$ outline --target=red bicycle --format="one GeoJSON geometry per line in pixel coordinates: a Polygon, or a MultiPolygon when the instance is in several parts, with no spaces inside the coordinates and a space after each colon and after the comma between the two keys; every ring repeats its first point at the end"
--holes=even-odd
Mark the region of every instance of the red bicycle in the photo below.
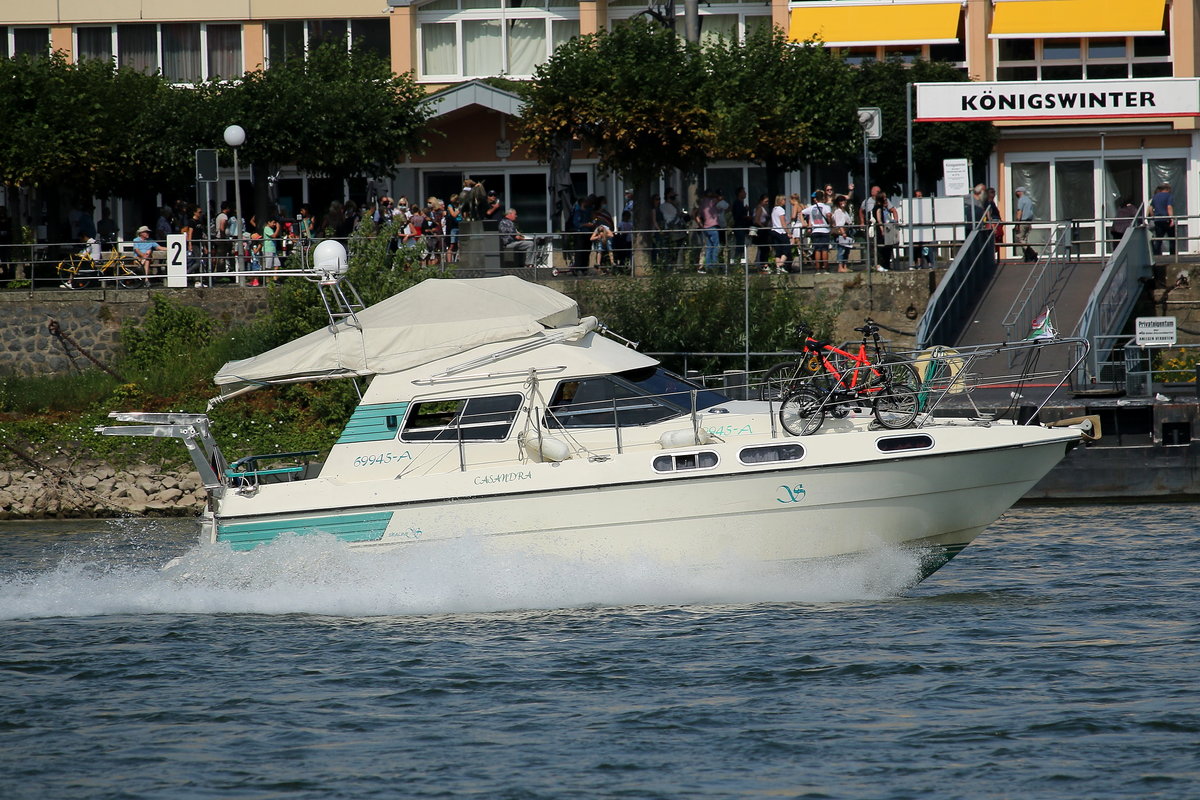
{"type": "Polygon", "coordinates": [[[761,389],[762,400],[780,400],[780,420],[786,430],[794,435],[806,435],[818,429],[826,413],[836,417],[845,417],[853,407],[869,404],[877,421],[885,428],[902,428],[912,424],[919,411],[919,378],[914,368],[902,358],[885,350],[879,337],[879,326],[867,318],[863,327],[854,328],[864,336],[856,353],[814,339],[812,329],[803,324],[797,328],[803,354],[801,360],[777,364],[766,373],[761,389]]]}

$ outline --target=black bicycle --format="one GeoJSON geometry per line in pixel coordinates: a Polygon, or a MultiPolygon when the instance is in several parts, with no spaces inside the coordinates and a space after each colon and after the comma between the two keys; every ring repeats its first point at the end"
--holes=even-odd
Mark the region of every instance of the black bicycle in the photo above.
{"type": "Polygon", "coordinates": [[[794,435],[808,435],[818,430],[827,414],[839,418],[847,416],[852,408],[870,406],[875,419],[883,427],[896,430],[912,424],[920,410],[919,379],[914,368],[902,358],[884,350],[878,335],[880,328],[868,318],[863,327],[854,329],[864,335],[856,353],[813,339],[811,330],[802,325],[797,331],[802,341],[803,353],[801,360],[777,365],[767,372],[762,391],[765,400],[783,396],[778,417],[785,430],[794,435]],[[868,351],[868,340],[873,347],[868,351]]]}
{"type": "Polygon", "coordinates": [[[901,357],[886,351],[879,336],[880,327],[868,317],[863,326],[853,329],[862,334],[862,339],[855,353],[815,339],[811,328],[803,322],[796,329],[796,336],[800,339],[802,355],[798,360],[781,362],[772,366],[765,374],[760,385],[760,400],[781,401],[794,391],[805,385],[829,392],[837,388],[870,393],[885,382],[908,386],[915,391],[921,386],[915,369],[901,357]]]}

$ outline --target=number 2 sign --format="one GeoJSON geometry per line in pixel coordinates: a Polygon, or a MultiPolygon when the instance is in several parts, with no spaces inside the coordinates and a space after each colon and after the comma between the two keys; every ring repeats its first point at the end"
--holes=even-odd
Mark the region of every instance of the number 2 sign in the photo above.
{"type": "Polygon", "coordinates": [[[183,234],[171,234],[166,237],[167,263],[167,287],[172,288],[187,288],[187,237],[183,234]]]}

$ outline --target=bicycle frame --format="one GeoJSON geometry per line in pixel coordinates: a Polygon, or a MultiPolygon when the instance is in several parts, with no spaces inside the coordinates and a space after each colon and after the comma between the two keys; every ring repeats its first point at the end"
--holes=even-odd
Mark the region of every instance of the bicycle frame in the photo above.
{"type": "Polygon", "coordinates": [[[803,353],[816,355],[820,359],[823,369],[834,378],[838,387],[855,395],[876,393],[886,387],[883,382],[873,385],[864,379],[863,386],[859,388],[859,372],[865,369],[871,370],[873,376],[881,379],[885,376],[867,356],[866,339],[859,345],[857,355],[830,344],[824,344],[809,336],[802,343],[803,353]],[[838,370],[837,365],[826,356],[826,352],[843,356],[849,360],[850,368],[838,370]]]}

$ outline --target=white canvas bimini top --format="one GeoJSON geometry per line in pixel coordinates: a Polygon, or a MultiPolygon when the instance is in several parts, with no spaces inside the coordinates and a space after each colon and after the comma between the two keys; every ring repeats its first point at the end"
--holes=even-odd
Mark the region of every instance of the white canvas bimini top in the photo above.
{"type": "Polygon", "coordinates": [[[347,318],[333,327],[328,326],[259,355],[225,364],[213,379],[225,395],[257,385],[360,376],[398,372],[495,342],[526,338],[545,330],[580,323],[577,302],[555,290],[511,276],[476,279],[430,279],[357,313],[361,331],[347,318]]]}

